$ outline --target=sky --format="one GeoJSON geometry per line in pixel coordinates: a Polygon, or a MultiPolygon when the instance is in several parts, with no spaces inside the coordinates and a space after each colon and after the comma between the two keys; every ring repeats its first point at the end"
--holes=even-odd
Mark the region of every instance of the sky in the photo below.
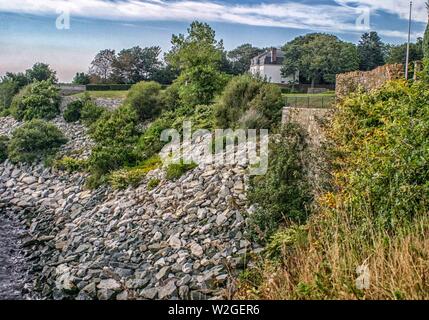
{"type": "MultiPolygon", "coordinates": [[[[217,38],[224,40],[225,48],[230,50],[244,43],[250,43],[260,47],[281,46],[297,36],[312,32],[325,32],[334,34],[343,40],[357,43],[363,32],[377,31],[385,42],[397,44],[406,42],[408,29],[409,1],[405,0],[232,0],[206,0],[202,1],[188,0],[0,0],[0,77],[7,71],[14,72],[24,71],[37,62],[49,63],[57,72],[61,82],[70,82],[76,72],[86,72],[94,56],[102,49],[114,49],[118,51],[135,46],[159,46],[165,51],[169,51],[172,34],[185,33],[192,20],[207,22],[216,30],[217,38]]],[[[428,17],[425,7],[425,0],[413,0],[412,41],[423,34],[428,17]]]]}

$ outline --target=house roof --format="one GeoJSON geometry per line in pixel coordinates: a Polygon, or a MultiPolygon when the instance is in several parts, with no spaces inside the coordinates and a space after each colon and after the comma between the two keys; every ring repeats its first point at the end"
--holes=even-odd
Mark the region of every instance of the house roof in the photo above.
{"type": "Polygon", "coordinates": [[[272,61],[272,52],[273,48],[257,56],[252,59],[252,66],[259,65],[282,65],[284,60],[284,52],[279,49],[276,49],[276,53],[277,57],[276,61],[272,61]]]}

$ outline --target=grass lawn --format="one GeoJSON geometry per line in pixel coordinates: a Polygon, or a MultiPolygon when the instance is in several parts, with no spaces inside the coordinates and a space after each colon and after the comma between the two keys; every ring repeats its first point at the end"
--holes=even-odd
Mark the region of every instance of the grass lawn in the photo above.
{"type": "MultiPolygon", "coordinates": [[[[89,94],[91,98],[106,98],[115,99],[126,98],[128,91],[87,91],[89,94]]],[[[84,93],[79,93],[74,96],[84,97],[84,93]]]]}
{"type": "Polygon", "coordinates": [[[283,94],[285,101],[286,105],[293,107],[297,107],[320,108],[331,107],[335,102],[335,93],[327,92],[328,93],[314,94],[283,94]]]}

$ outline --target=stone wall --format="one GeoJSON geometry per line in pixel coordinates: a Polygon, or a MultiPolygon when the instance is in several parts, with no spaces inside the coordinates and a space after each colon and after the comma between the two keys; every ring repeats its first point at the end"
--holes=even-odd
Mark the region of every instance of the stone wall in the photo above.
{"type": "Polygon", "coordinates": [[[360,88],[368,92],[381,87],[388,81],[400,79],[404,78],[404,66],[401,64],[393,64],[379,67],[371,71],[366,72],[360,71],[351,72],[337,75],[336,80],[336,92],[337,98],[342,98],[353,92],[357,91],[360,88]]]}
{"type": "Polygon", "coordinates": [[[297,108],[287,107],[283,109],[283,114],[282,123],[285,124],[290,122],[294,122],[300,124],[307,133],[309,137],[311,145],[316,146],[316,147],[320,146],[324,139],[322,124],[325,119],[332,113],[332,109],[312,108],[297,108]]]}
{"type": "MultiPolygon", "coordinates": [[[[96,105],[107,109],[111,111],[116,109],[120,107],[123,103],[125,99],[121,99],[121,98],[117,99],[109,98],[96,98],[98,99],[94,99],[94,101],[96,105]]],[[[63,112],[69,103],[70,103],[79,99],[81,97],[77,96],[66,96],[62,98],[62,103],[61,101],[60,108],[61,112],[63,112]]]]}

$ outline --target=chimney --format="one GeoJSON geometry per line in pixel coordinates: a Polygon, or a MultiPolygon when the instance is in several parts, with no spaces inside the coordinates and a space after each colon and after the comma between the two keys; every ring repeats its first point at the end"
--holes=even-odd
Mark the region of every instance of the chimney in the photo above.
{"type": "Polygon", "coordinates": [[[274,65],[277,61],[277,48],[271,48],[271,61],[274,65]]]}

